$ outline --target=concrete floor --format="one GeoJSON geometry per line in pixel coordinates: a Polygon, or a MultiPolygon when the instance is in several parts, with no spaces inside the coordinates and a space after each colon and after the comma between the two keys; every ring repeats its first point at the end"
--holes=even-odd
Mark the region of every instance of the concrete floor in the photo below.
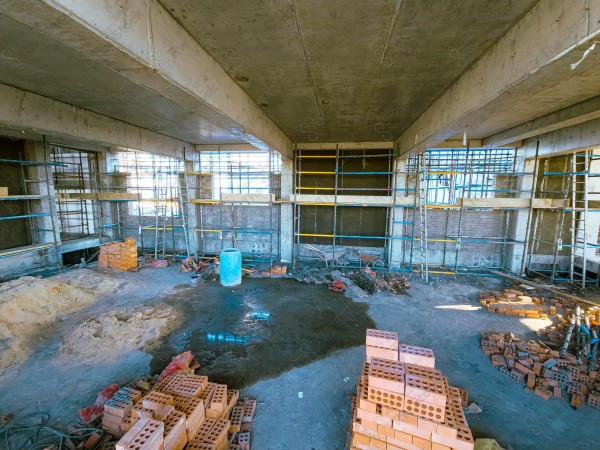
{"type": "Polygon", "coordinates": [[[48,411],[52,417],[51,424],[64,427],[76,414],[76,410],[94,401],[97,392],[110,383],[122,383],[151,371],[159,371],[175,353],[190,347],[203,363],[202,372],[215,379],[243,389],[242,394],[259,400],[252,447],[259,450],[300,449],[343,449],[349,418],[349,395],[355,391],[364,353],[364,328],[371,327],[397,331],[401,341],[434,349],[437,367],[449,378],[450,384],[466,388],[471,398],[483,407],[483,413],[466,417],[475,437],[495,437],[506,449],[598,449],[596,430],[591,426],[598,412],[587,406],[578,411],[557,400],[547,402],[528,392],[498,372],[479,348],[479,332],[484,331],[509,331],[526,335],[547,324],[546,320],[524,319],[490,314],[477,303],[477,291],[502,288],[503,279],[466,277],[455,280],[441,277],[428,286],[414,279],[408,297],[379,294],[354,302],[321,286],[313,286],[290,280],[270,279],[246,279],[240,288],[226,289],[214,283],[192,288],[188,277],[171,269],[146,269],[137,273],[106,272],[107,276],[127,280],[129,287],[60,323],[26,362],[5,370],[0,379],[0,414],[14,413],[16,420],[36,411],[48,411]],[[55,364],[55,351],[72,324],[119,306],[140,303],[151,305],[162,302],[178,306],[186,313],[180,327],[147,352],[133,350],[116,361],[97,360],[61,367],[55,364]],[[207,339],[208,334],[231,333],[238,343],[207,339]],[[255,313],[271,313],[270,319],[262,320],[255,313]]]}

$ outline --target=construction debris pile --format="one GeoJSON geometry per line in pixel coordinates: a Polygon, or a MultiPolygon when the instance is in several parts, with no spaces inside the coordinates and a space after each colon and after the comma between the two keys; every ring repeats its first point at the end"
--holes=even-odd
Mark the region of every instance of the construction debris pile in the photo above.
{"type": "Polygon", "coordinates": [[[540,318],[547,319],[548,315],[544,313],[540,305],[545,303],[547,299],[528,296],[523,292],[513,289],[505,289],[503,293],[497,292],[483,292],[479,293],[479,300],[481,304],[487,308],[490,313],[493,313],[531,318],[540,318]]]}
{"type": "MultiPolygon", "coordinates": [[[[600,407],[600,378],[597,371],[598,366],[595,360],[597,349],[597,338],[592,345],[593,349],[590,354],[575,356],[567,351],[567,347],[563,345],[559,350],[554,350],[540,341],[521,339],[510,333],[489,333],[482,333],[481,345],[484,353],[490,357],[493,365],[509,378],[518,383],[525,384],[525,389],[531,391],[545,400],[553,398],[560,400],[567,399],[574,408],[582,407],[586,401],[590,406],[600,407]]],[[[566,342],[570,343],[570,335],[566,342]]]]}
{"type": "Polygon", "coordinates": [[[399,344],[396,333],[369,329],[366,336],[366,358],[358,385],[356,398],[353,402],[350,449],[381,449],[396,450],[400,449],[473,450],[475,443],[462,409],[467,403],[467,392],[448,385],[447,378],[438,370],[434,368],[435,358],[431,349],[399,344]]]}
{"type": "Polygon", "coordinates": [[[333,290],[340,291],[347,289],[352,296],[363,297],[374,294],[378,292],[390,292],[396,294],[406,294],[410,286],[410,282],[406,276],[388,272],[382,271],[378,273],[368,267],[358,270],[351,270],[343,272],[337,269],[319,268],[314,267],[310,268],[303,268],[289,275],[292,278],[302,282],[314,284],[327,284],[333,286],[333,290]]]}
{"type": "Polygon", "coordinates": [[[138,267],[138,249],[134,238],[126,238],[124,242],[113,242],[100,246],[100,252],[98,260],[98,268],[107,268],[125,271],[138,267]]]}

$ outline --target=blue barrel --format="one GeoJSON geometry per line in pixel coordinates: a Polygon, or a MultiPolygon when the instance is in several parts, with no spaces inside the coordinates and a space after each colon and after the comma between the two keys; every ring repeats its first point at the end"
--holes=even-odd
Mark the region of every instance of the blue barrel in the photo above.
{"type": "Polygon", "coordinates": [[[228,287],[240,285],[242,280],[242,260],[241,253],[238,249],[232,248],[222,250],[220,257],[220,281],[222,285],[228,287]]]}

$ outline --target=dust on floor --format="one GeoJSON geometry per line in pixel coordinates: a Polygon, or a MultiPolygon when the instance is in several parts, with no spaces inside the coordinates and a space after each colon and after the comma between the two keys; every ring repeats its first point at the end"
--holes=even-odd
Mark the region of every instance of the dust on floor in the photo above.
{"type": "Polygon", "coordinates": [[[85,308],[97,301],[106,293],[120,288],[122,282],[102,276],[91,270],[83,270],[72,274],[64,274],[51,278],[24,277],[8,282],[0,284],[0,368],[5,368],[15,363],[22,362],[34,351],[47,326],[51,326],[60,318],[66,319],[68,314],[85,308]]]}
{"type": "Polygon", "coordinates": [[[163,336],[177,327],[180,315],[174,307],[160,305],[153,307],[121,308],[89,319],[81,324],[60,344],[54,364],[62,365],[65,358],[74,360],[82,366],[93,362],[106,361],[114,362],[133,349],[140,349],[147,350],[163,336]]]}

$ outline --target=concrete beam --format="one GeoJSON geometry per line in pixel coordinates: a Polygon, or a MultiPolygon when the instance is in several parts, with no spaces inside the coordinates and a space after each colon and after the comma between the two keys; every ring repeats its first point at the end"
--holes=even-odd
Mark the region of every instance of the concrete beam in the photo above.
{"type": "Polygon", "coordinates": [[[563,128],[586,122],[595,119],[600,118],[600,97],[594,97],[594,98],[560,110],[493,135],[488,137],[483,140],[483,145],[491,147],[504,145],[513,142],[533,137],[563,128]]]}
{"type": "Polygon", "coordinates": [[[557,130],[524,140],[520,149],[519,147],[519,155],[528,158],[534,158],[537,139],[540,141],[539,152],[539,156],[555,155],[576,150],[592,149],[600,146],[600,118],[583,123],[557,130]]]}
{"type": "Polygon", "coordinates": [[[329,143],[297,143],[296,148],[300,150],[335,150],[338,145],[340,149],[347,150],[369,150],[394,149],[394,142],[390,141],[384,141],[382,142],[351,142],[329,143]]]}
{"type": "Polygon", "coordinates": [[[233,144],[215,144],[217,145],[207,144],[195,145],[194,147],[196,152],[211,151],[215,151],[219,150],[224,151],[259,151],[260,149],[250,144],[237,144],[231,143],[233,144]]]}
{"type": "Polygon", "coordinates": [[[289,158],[292,153],[292,143],[277,126],[244,91],[235,83],[218,63],[206,52],[157,0],[129,0],[125,2],[110,0],[23,0],[19,2],[8,0],[0,0],[0,12],[40,30],[67,45],[87,59],[104,64],[125,77],[195,112],[217,126],[247,141],[258,148],[275,150],[289,158]]]}
{"type": "Polygon", "coordinates": [[[481,123],[522,100],[555,84],[575,76],[580,72],[599,63],[598,52],[589,52],[576,70],[572,70],[570,65],[579,61],[600,32],[600,2],[590,2],[586,0],[574,0],[568,4],[557,0],[541,0],[493,46],[462,74],[460,78],[435,101],[421,115],[398,139],[401,153],[420,151],[463,132],[465,127],[477,130],[477,124],[481,123]]]}
{"type": "Polygon", "coordinates": [[[0,133],[16,139],[27,133],[32,133],[49,136],[48,141],[53,142],[65,139],[73,146],[87,148],[93,146],[119,146],[182,159],[184,147],[191,148],[191,144],[181,141],[123,122],[74,106],[6,85],[0,84],[0,133]]]}

